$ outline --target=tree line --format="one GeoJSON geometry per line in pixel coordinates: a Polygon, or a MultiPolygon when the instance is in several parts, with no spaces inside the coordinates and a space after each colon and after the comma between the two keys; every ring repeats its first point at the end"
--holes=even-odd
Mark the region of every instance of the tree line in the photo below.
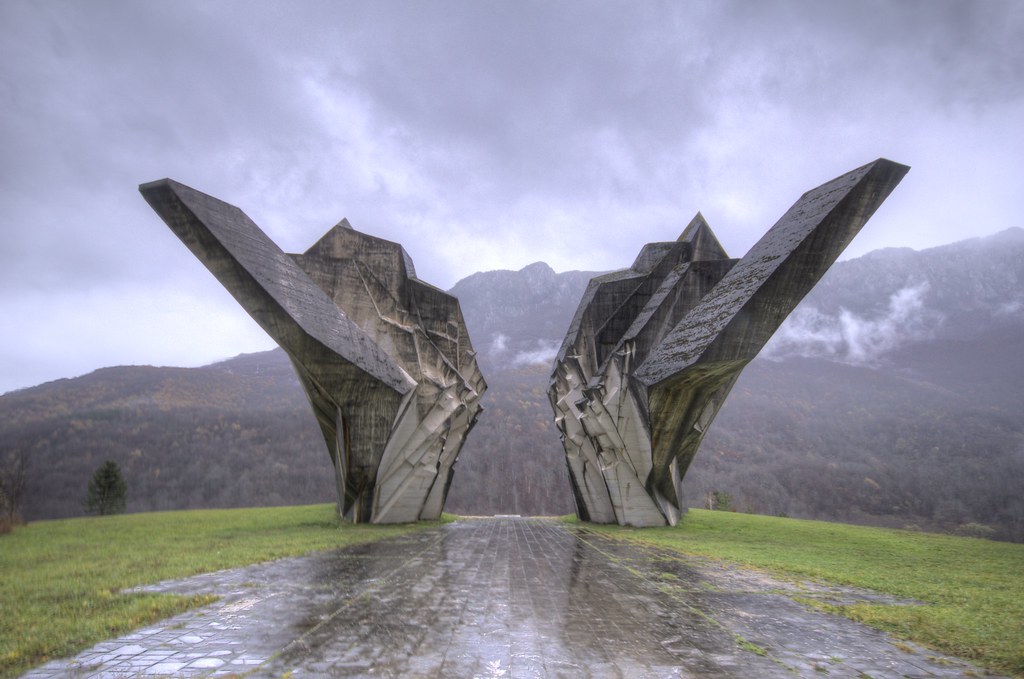
{"type": "MultiPolygon", "coordinates": [[[[684,497],[690,506],[706,506],[708,496],[729,497],[732,510],[770,514],[987,534],[1001,539],[1024,540],[1024,430],[1012,400],[998,394],[990,398],[888,371],[871,370],[806,358],[775,363],[759,360],[747,368],[710,431],[684,481],[684,497]]],[[[73,398],[34,394],[35,402],[14,407],[8,397],[0,405],[0,443],[8,460],[19,460],[23,514],[31,519],[80,515],[89,477],[107,460],[115,461],[129,486],[127,511],[277,505],[334,501],[332,471],[319,430],[286,361],[275,369],[233,373],[212,367],[183,373],[148,372],[126,397],[124,380],[95,379],[73,398]]],[[[573,511],[564,458],[547,399],[548,369],[541,365],[491,371],[483,412],[457,463],[446,510],[466,514],[563,514],[573,511]]]]}

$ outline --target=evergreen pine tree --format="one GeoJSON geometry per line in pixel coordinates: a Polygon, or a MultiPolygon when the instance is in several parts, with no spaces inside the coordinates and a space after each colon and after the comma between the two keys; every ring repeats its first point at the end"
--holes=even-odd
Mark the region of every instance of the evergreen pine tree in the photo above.
{"type": "Polygon", "coordinates": [[[125,512],[127,485],[116,462],[109,460],[101,465],[94,474],[88,485],[87,494],[84,504],[86,512],[104,515],[125,512]]]}

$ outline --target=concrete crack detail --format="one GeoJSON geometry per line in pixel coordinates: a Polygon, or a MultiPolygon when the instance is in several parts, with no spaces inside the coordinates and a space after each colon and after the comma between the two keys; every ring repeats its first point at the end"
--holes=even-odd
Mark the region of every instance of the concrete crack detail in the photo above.
{"type": "Polygon", "coordinates": [[[557,355],[548,393],[565,451],[578,517],[587,521],[639,526],[675,525],[684,509],[680,483],[708,429],[741,372],[848,245],[910,168],[881,158],[806,192],[742,259],[730,259],[699,212],[675,242],[647,243],[630,267],[591,279],[557,355]]]}
{"type": "Polygon", "coordinates": [[[417,278],[411,258],[400,244],[361,233],[343,219],[303,254],[286,254],[238,208],[168,178],[139,186],[141,194],[170,228],[289,356],[307,395],[326,442],[338,492],[339,514],[354,522],[396,523],[439,518],[446,498],[456,458],[481,409],[478,401],[486,389],[457,299],[417,278]]]}

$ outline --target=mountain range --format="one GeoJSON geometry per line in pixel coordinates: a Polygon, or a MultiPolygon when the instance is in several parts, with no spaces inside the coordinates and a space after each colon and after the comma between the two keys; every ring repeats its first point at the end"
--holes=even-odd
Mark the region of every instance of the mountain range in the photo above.
{"type": "MultiPolygon", "coordinates": [[[[1024,229],[1013,229],[928,250],[887,249],[835,264],[741,376],[683,482],[689,505],[702,506],[713,498],[741,511],[949,531],[1024,541],[1024,356],[1024,229]]],[[[201,368],[118,367],[0,395],[0,445],[7,453],[24,452],[30,461],[25,514],[29,519],[79,515],[89,476],[107,458],[119,461],[129,485],[129,511],[331,501],[333,490],[330,465],[314,420],[286,357],[278,350],[242,356],[201,368]]],[[[478,272],[458,282],[450,291],[458,297],[489,388],[483,402],[485,410],[460,455],[446,509],[458,513],[569,513],[572,509],[564,458],[546,395],[552,360],[592,272],[555,272],[543,262],[515,271],[478,272]]]]}

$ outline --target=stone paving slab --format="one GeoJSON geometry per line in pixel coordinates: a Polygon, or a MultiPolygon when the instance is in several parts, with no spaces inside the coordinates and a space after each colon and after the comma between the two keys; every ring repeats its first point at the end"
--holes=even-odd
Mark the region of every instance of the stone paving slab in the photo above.
{"type": "Polygon", "coordinates": [[[863,678],[991,676],[967,663],[906,644],[896,644],[884,634],[840,617],[812,611],[792,599],[797,596],[835,601],[869,600],[911,606],[867,591],[777,581],[757,571],[742,570],[605,538],[584,528],[568,527],[552,520],[499,518],[461,521],[377,543],[208,574],[141,588],[147,591],[216,594],[220,601],[98,645],[72,658],[49,663],[24,675],[29,678],[182,676],[329,677],[856,677],[863,678]]]}

